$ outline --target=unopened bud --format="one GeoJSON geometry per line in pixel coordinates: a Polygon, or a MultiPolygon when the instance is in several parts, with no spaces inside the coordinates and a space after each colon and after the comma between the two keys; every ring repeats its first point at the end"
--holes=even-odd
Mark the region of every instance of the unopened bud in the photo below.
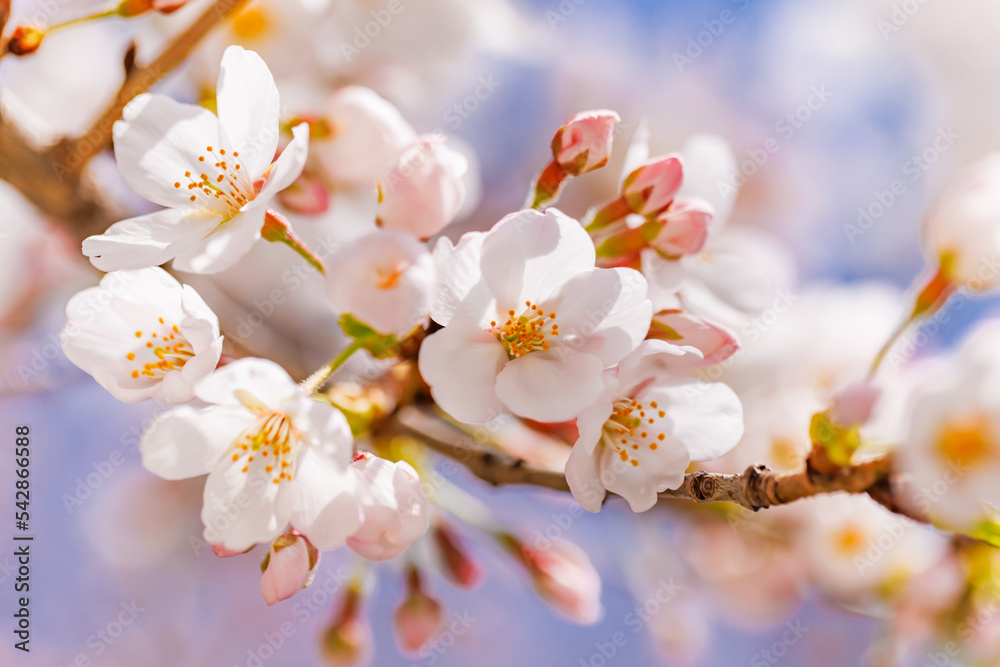
{"type": "Polygon", "coordinates": [[[404,651],[413,652],[417,651],[436,633],[441,624],[443,614],[442,605],[422,589],[419,571],[412,565],[407,574],[407,595],[403,602],[395,609],[394,624],[397,638],[404,651]]]}
{"type": "Polygon", "coordinates": [[[290,598],[311,583],[319,560],[319,551],[301,534],[293,532],[280,535],[274,542],[261,564],[262,577],[260,583],[260,590],[268,605],[290,598]]]}

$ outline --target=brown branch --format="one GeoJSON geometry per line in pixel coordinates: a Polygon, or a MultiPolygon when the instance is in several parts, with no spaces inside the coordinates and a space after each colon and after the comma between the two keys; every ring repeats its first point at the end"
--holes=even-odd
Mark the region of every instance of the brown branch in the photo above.
{"type": "Polygon", "coordinates": [[[0,114],[0,178],[14,186],[43,213],[67,224],[79,239],[104,231],[117,217],[107,208],[99,193],[83,175],[86,165],[98,153],[111,145],[113,123],[120,118],[124,106],[137,95],[146,91],[183,61],[198,43],[217,23],[240,7],[247,0],[217,0],[185,31],[180,35],[150,64],[137,69],[128,62],[131,56],[126,54],[126,77],[114,100],[89,130],[82,137],[61,140],[47,149],[36,145],[18,128],[0,114]]]}
{"type": "Polygon", "coordinates": [[[402,429],[432,449],[462,464],[478,477],[495,486],[517,484],[526,484],[561,491],[570,491],[563,473],[538,468],[527,464],[524,460],[510,455],[500,450],[486,447],[477,439],[414,407],[409,406],[400,409],[395,415],[395,422],[402,429]]]}
{"type": "MultiPolygon", "coordinates": [[[[727,474],[698,471],[688,474],[680,488],[659,493],[661,501],[682,499],[698,503],[731,502],[753,511],[821,494],[837,492],[866,493],[889,510],[921,522],[927,522],[927,518],[900,504],[893,494],[889,481],[891,470],[889,457],[883,457],[841,468],[834,474],[819,472],[809,464],[805,470],[794,473],[777,473],[762,465],[751,466],[743,474],[727,474]]],[[[397,424],[432,449],[462,464],[478,477],[494,485],[527,484],[559,491],[569,491],[564,474],[528,465],[525,461],[495,449],[485,447],[473,437],[414,407],[400,409],[396,416],[397,424]]]]}
{"type": "Polygon", "coordinates": [[[64,165],[71,170],[79,169],[98,153],[111,145],[113,124],[121,118],[124,107],[138,95],[147,91],[164,76],[180,65],[213,27],[242,6],[247,0],[216,0],[152,62],[141,68],[127,67],[128,72],[114,100],[100,117],[85,134],[77,138],[64,140],[56,147],[65,159],[64,165]]]}

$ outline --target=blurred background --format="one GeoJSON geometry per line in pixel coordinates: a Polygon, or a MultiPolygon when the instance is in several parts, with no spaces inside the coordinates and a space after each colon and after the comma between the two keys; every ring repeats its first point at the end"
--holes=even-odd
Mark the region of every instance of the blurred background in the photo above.
{"type": "MultiPolygon", "coordinates": [[[[752,461],[777,457],[778,434],[789,432],[787,468],[800,460],[812,403],[820,404],[835,376],[863,366],[896,322],[907,286],[923,269],[919,232],[923,212],[956,170],[1000,146],[1000,5],[986,0],[713,0],[697,3],[662,0],[400,0],[403,9],[362,46],[354,40],[385,0],[257,0],[224,24],[158,89],[190,102],[212,92],[223,47],[238,42],[262,54],[278,80],[286,113],[308,113],[335,85],[366,84],[394,103],[418,132],[443,131],[474,160],[473,205],[445,235],[485,228],[522,205],[532,178],[548,159],[551,136],[575,111],[614,108],[623,119],[611,163],[571,187],[559,206],[574,216],[615,193],[626,145],[643,120],[648,124],[652,155],[682,150],[691,136],[710,132],[730,142],[738,167],[724,236],[737,251],[767,245],[751,275],[763,275],[764,291],[744,315],[759,314],[785,291],[795,305],[772,326],[765,327],[725,375],[746,401],[748,437],[718,469],[736,473],[752,461]],[[821,385],[791,416],[788,395],[821,385]]],[[[325,552],[313,586],[270,609],[258,593],[260,549],[240,558],[218,559],[201,540],[200,481],[164,482],[141,469],[137,448],[142,429],[161,408],[121,404],[65,359],[58,344],[66,298],[100,277],[82,257],[73,231],[31,209],[10,187],[0,183],[0,327],[3,352],[0,428],[12,441],[15,424],[29,424],[32,436],[32,652],[25,656],[3,641],[0,662],[20,665],[231,666],[323,664],[318,639],[334,617],[350,554],[325,552]]],[[[392,612],[403,596],[402,568],[393,562],[372,567],[364,605],[371,664],[394,665],[857,665],[994,664],[1000,627],[990,616],[956,655],[905,623],[934,588],[884,594],[887,578],[858,593],[809,550],[814,537],[797,506],[759,519],[669,504],[637,517],[615,499],[598,515],[581,515],[570,495],[523,488],[491,489],[452,465],[441,474],[483,501],[528,542],[565,538],[582,547],[601,576],[603,613],[596,625],[577,625],[540,601],[519,569],[488,538],[462,529],[485,577],[474,591],[453,588],[437,574],[427,584],[447,607],[448,623],[421,653],[402,654],[392,634],[392,612]]],[[[109,102],[122,81],[121,58],[131,39],[147,62],[203,3],[167,16],[86,23],[51,35],[35,56],[0,60],[1,110],[40,145],[84,131],[109,102]]],[[[241,343],[301,373],[324,362],[338,343],[334,315],[313,299],[317,285],[307,285],[241,343]]],[[[249,283],[246,269],[197,287],[233,329],[253,311],[254,290],[283,275],[286,249],[263,248],[247,261],[260,283],[249,283]]],[[[306,239],[353,237],[372,193],[338,192],[326,216],[292,218],[306,239]]],[[[953,344],[973,320],[996,311],[995,300],[965,300],[922,338],[914,356],[926,357],[953,344]]],[[[102,3],[79,0],[14,1],[11,25],[41,16],[53,23],[92,13],[102,3]]],[[[136,212],[147,206],[123,184],[110,155],[91,164],[91,175],[120,207],[136,212]]],[[[13,606],[14,548],[0,548],[0,587],[5,615],[13,606]]],[[[938,553],[948,540],[925,530],[909,554],[938,553]]],[[[13,490],[12,456],[0,457],[0,488],[13,490]]],[[[946,576],[924,563],[910,568],[934,584],[946,576]]]]}

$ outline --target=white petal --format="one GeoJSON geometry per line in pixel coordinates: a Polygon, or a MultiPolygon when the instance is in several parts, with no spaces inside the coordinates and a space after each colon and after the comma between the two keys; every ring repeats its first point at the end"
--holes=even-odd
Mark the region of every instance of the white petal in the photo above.
{"type": "Polygon", "coordinates": [[[254,421],[254,414],[242,408],[185,405],[159,415],[152,423],[143,435],[140,446],[144,468],[165,479],[183,479],[208,473],[220,461],[226,450],[244,429],[248,428],[254,421]]]}
{"type": "Polygon", "coordinates": [[[656,505],[658,492],[678,488],[683,483],[685,472],[690,462],[687,450],[677,442],[668,439],[660,445],[657,450],[642,458],[642,462],[637,467],[621,461],[617,453],[605,446],[601,448],[599,464],[601,481],[606,489],[625,498],[634,512],[643,512],[656,505]]]}
{"type": "Polygon", "coordinates": [[[296,392],[293,399],[297,405],[292,407],[289,399],[285,399],[283,406],[287,413],[293,416],[295,425],[308,439],[310,447],[316,449],[342,469],[346,470],[352,460],[354,448],[354,439],[349,425],[343,413],[338,409],[327,403],[307,397],[300,392],[296,392]]]}
{"type": "Polygon", "coordinates": [[[197,396],[203,401],[219,405],[234,406],[244,406],[236,390],[247,392],[265,406],[275,408],[288,396],[298,391],[297,385],[282,367],[269,360],[254,358],[245,358],[228,364],[200,382],[195,389],[197,396]]]}
{"type": "Polygon", "coordinates": [[[270,541],[284,530],[290,518],[296,497],[289,483],[275,484],[271,481],[272,474],[265,471],[264,465],[251,465],[248,472],[243,472],[244,461],[233,462],[223,458],[209,474],[204,491],[204,504],[201,516],[205,526],[204,537],[209,544],[221,546],[230,551],[241,552],[261,542],[270,541]]]}
{"type": "Polygon", "coordinates": [[[682,346],[658,339],[649,339],[641,342],[634,352],[625,357],[618,365],[621,396],[632,398],[636,389],[652,380],[670,380],[702,363],[703,359],[701,351],[694,347],[686,345],[682,346]]]}
{"type": "Polygon", "coordinates": [[[597,445],[601,440],[604,426],[613,413],[613,402],[601,402],[584,410],[577,418],[576,423],[578,431],[578,438],[575,445],[581,447],[588,453],[592,453],[597,445]]]}
{"type": "Polygon", "coordinates": [[[279,94],[271,74],[265,63],[255,52],[246,50],[239,46],[229,46],[224,53],[217,87],[218,119],[232,144],[232,148],[238,151],[243,165],[254,178],[264,173],[274,156],[278,140],[279,110],[279,94]]]}
{"type": "Polygon", "coordinates": [[[469,323],[455,320],[451,325],[425,339],[420,348],[418,364],[421,375],[430,386],[432,395],[440,407],[458,420],[469,423],[486,423],[500,414],[502,407],[495,389],[497,375],[507,362],[507,355],[501,344],[489,334],[469,323]]]}
{"type": "Polygon", "coordinates": [[[508,363],[499,374],[496,381],[496,392],[505,406],[517,415],[542,422],[559,422],[571,419],[596,402],[604,389],[603,376],[604,364],[596,357],[590,354],[576,352],[565,347],[557,347],[547,351],[533,352],[508,363]]]}
{"type": "Polygon", "coordinates": [[[630,268],[596,269],[590,272],[579,274],[566,286],[566,291],[580,295],[574,302],[565,304],[557,315],[556,321],[559,325],[560,338],[573,338],[575,350],[595,355],[606,365],[613,365],[632,352],[647,335],[652,320],[652,306],[647,297],[647,284],[640,274],[630,268]]]}
{"type": "Polygon", "coordinates": [[[165,209],[153,213],[121,221],[113,225],[103,234],[89,237],[83,241],[82,250],[96,268],[103,271],[111,271],[146,268],[163,264],[197,243],[221,221],[218,216],[207,218],[202,212],[177,209],[165,209]]]}
{"type": "Polygon", "coordinates": [[[116,122],[113,129],[115,157],[124,179],[133,190],[148,200],[166,207],[192,208],[187,187],[191,180],[184,173],[201,174],[203,163],[198,158],[206,155],[206,147],[220,145],[219,121],[216,116],[203,107],[180,103],[166,96],[158,94],[142,94],[130,102],[123,111],[123,120],[116,122]],[[181,188],[174,187],[179,181],[181,188]]]}
{"type": "Polygon", "coordinates": [[[487,325],[495,310],[495,304],[480,269],[482,245],[487,234],[479,232],[470,232],[462,235],[455,247],[448,238],[442,237],[437,243],[433,251],[433,256],[437,270],[437,282],[431,308],[431,318],[446,327],[457,313],[462,313],[467,319],[487,325]]]}
{"type": "Polygon", "coordinates": [[[685,446],[692,461],[705,461],[720,457],[736,446],[743,434],[742,406],[735,392],[725,384],[702,382],[688,379],[657,384],[642,392],[642,402],[656,401],[667,414],[665,418],[670,425],[664,428],[685,446]]]}
{"type": "Polygon", "coordinates": [[[533,210],[525,210],[508,215],[495,225],[483,242],[481,267],[487,284],[497,303],[497,309],[502,313],[512,308],[520,313],[524,308],[524,301],[529,300],[537,304],[548,300],[575,274],[593,269],[595,261],[595,249],[592,241],[579,222],[550,207],[544,214],[533,210]]]}
{"type": "Polygon", "coordinates": [[[565,467],[566,480],[575,499],[585,510],[596,513],[600,510],[606,494],[604,487],[601,481],[595,456],[587,450],[579,441],[572,449],[565,467]]]}
{"type": "Polygon", "coordinates": [[[232,267],[249,252],[254,243],[260,239],[266,210],[266,201],[256,198],[248,204],[235,216],[218,227],[210,234],[197,243],[177,255],[172,266],[177,270],[191,273],[208,274],[217,273],[232,267]]]}
{"type": "Polygon", "coordinates": [[[299,176],[306,163],[309,146],[309,127],[307,123],[301,123],[292,129],[293,139],[283,150],[278,158],[271,167],[268,177],[257,196],[266,201],[292,184],[299,176]]]}
{"type": "Polygon", "coordinates": [[[308,537],[311,542],[321,550],[331,550],[342,546],[350,535],[356,531],[361,521],[361,511],[355,496],[357,492],[356,481],[346,468],[330,457],[314,448],[310,447],[305,450],[300,458],[293,482],[295,493],[295,508],[291,518],[293,526],[308,537]]]}

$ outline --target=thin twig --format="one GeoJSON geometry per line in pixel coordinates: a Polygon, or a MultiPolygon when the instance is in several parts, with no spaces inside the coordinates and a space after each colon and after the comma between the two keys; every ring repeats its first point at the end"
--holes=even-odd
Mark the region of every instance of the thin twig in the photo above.
{"type": "Polygon", "coordinates": [[[144,67],[134,68],[129,71],[114,100],[87,132],[80,137],[63,141],[60,148],[66,159],[66,166],[71,169],[85,164],[99,152],[111,145],[112,129],[115,122],[121,118],[124,107],[138,95],[147,91],[157,82],[184,61],[211,29],[245,4],[246,0],[216,0],[154,60],[144,67]]]}
{"type": "MultiPolygon", "coordinates": [[[[698,503],[731,502],[753,511],[821,494],[837,492],[866,493],[889,510],[926,523],[927,518],[898,503],[889,484],[890,458],[883,457],[841,468],[834,474],[822,473],[810,466],[797,473],[780,473],[772,471],[763,465],[751,466],[743,474],[727,474],[698,471],[686,475],[684,483],[677,489],[659,493],[661,501],[682,499],[698,503]]],[[[527,484],[559,491],[569,491],[564,474],[531,466],[524,461],[498,450],[485,447],[469,435],[414,407],[405,407],[396,414],[396,421],[404,429],[432,449],[461,463],[478,477],[494,485],[527,484]]]]}

